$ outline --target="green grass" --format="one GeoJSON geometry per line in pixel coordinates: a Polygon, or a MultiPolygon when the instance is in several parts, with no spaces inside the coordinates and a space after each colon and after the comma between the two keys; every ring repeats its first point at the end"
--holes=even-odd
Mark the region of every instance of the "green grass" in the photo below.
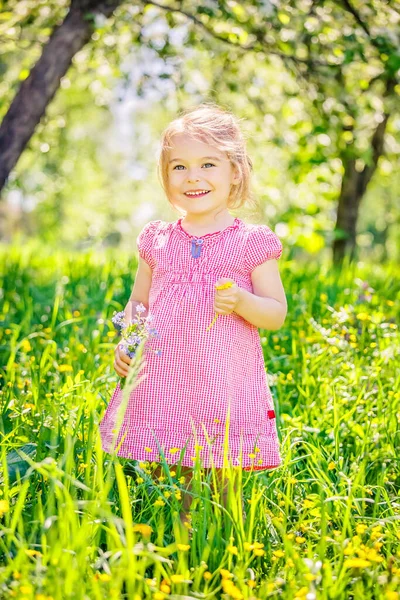
{"type": "Polygon", "coordinates": [[[70,255],[27,245],[24,249],[4,247],[0,250],[2,298],[0,308],[1,384],[0,597],[35,600],[97,599],[272,598],[299,599],[399,599],[400,568],[399,437],[399,281],[396,275],[397,265],[345,267],[341,274],[315,261],[306,263],[279,262],[290,309],[285,324],[278,332],[260,331],[281,440],[282,467],[268,473],[242,473],[241,484],[248,518],[242,522],[240,497],[232,495],[229,511],[210,492],[210,481],[197,471],[194,491],[195,529],[192,540],[186,543],[175,526],[183,489],[178,468],[159,482],[151,477],[151,463],[140,465],[102,453],[97,427],[118,378],[112,367],[116,338],[111,316],[127,304],[137,264],[113,249],[70,255]]]}

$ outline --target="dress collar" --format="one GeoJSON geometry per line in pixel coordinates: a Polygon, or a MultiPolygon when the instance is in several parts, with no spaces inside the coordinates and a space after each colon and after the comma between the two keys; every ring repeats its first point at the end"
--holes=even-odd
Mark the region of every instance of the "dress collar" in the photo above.
{"type": "Polygon", "coordinates": [[[242,222],[239,218],[235,218],[233,223],[227,227],[219,231],[214,232],[197,236],[190,234],[183,229],[182,224],[183,216],[176,221],[176,230],[180,233],[182,237],[189,239],[213,239],[219,237],[228,231],[238,228],[242,222]]]}

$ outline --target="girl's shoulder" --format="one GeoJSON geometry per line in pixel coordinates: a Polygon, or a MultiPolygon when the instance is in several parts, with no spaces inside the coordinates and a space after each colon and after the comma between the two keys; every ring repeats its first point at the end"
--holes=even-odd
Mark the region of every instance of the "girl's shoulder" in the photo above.
{"type": "Polygon", "coordinates": [[[281,256],[283,251],[283,247],[280,239],[274,231],[266,224],[257,224],[245,223],[244,229],[246,236],[246,260],[247,268],[251,271],[257,266],[270,259],[279,259],[281,256]]]}

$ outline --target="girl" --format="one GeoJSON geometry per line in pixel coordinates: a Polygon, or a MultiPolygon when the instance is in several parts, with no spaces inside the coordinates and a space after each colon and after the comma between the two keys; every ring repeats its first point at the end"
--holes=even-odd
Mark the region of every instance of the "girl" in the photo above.
{"type": "MultiPolygon", "coordinates": [[[[228,447],[230,465],[247,470],[271,469],[281,464],[273,401],[268,385],[258,327],[277,331],[285,321],[287,304],[277,264],[282,252],[281,241],[268,226],[248,224],[230,214],[230,210],[239,208],[251,200],[250,177],[252,166],[237,119],[229,112],[211,103],[205,103],[184,113],[167,127],[162,136],[158,167],[164,191],[169,202],[183,215],[176,222],[150,221],[137,237],[139,264],[131,296],[125,309],[129,319],[135,315],[138,304],[142,303],[153,317],[152,325],[158,332],[158,338],[146,340],[146,348],[157,348],[162,353],[146,352],[145,377],[132,392],[115,447],[120,444],[117,455],[137,460],[157,462],[156,476],[162,472],[157,441],[162,448],[168,465],[177,464],[181,449],[185,449],[182,460],[188,484],[192,480],[194,460],[197,454],[206,473],[214,463],[222,491],[222,502],[227,505],[227,483],[224,479],[224,447],[226,420],[229,428],[228,447]]],[[[118,383],[100,425],[103,450],[110,452],[117,409],[123,395],[118,383]]],[[[116,346],[114,368],[119,375],[127,376],[131,359],[116,346]]],[[[185,493],[181,521],[188,517],[190,498],[185,493]]]]}

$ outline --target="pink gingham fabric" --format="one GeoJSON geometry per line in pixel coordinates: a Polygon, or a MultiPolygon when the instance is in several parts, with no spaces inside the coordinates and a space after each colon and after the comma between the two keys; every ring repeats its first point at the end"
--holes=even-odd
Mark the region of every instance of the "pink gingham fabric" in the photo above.
{"type": "Polygon", "coordinates": [[[240,466],[244,469],[269,469],[281,465],[273,399],[268,385],[259,333],[256,327],[235,313],[219,316],[211,329],[206,331],[214,316],[215,282],[221,278],[229,278],[252,293],[251,272],[256,266],[270,259],[279,259],[282,253],[282,245],[277,235],[266,225],[248,224],[238,218],[228,228],[202,236],[203,244],[199,258],[192,257],[191,242],[194,237],[184,230],[181,218],[174,222],[152,221],[143,228],[137,239],[138,252],[153,270],[152,283],[149,296],[149,313],[153,318],[152,324],[160,337],[147,339],[145,350],[145,362],[139,384],[131,393],[118,436],[114,436],[116,415],[123,393],[117,384],[99,427],[104,451],[111,452],[114,437],[118,455],[140,461],[160,461],[160,447],[168,464],[176,464],[182,457],[181,464],[193,467],[197,455],[203,467],[224,467],[227,459],[234,466],[240,466]],[[230,420],[228,436],[224,434],[230,405],[230,420]],[[151,350],[161,349],[160,356],[151,350]],[[226,443],[224,461],[224,439],[226,443]]]}

